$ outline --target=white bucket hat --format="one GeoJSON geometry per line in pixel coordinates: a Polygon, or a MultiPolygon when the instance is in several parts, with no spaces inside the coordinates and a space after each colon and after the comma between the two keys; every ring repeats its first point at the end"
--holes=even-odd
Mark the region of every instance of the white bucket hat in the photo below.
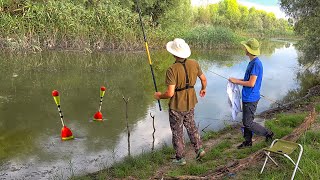
{"type": "Polygon", "coordinates": [[[189,46],[183,39],[179,38],[175,38],[174,40],[167,43],[166,46],[167,51],[176,56],[182,58],[187,58],[191,55],[191,51],[189,46]]]}

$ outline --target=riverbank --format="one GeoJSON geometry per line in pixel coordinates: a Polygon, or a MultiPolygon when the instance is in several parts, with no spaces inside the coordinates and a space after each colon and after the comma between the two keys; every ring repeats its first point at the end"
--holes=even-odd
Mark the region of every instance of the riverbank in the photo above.
{"type": "MultiPolygon", "coordinates": [[[[92,52],[107,51],[139,51],[144,50],[144,43],[142,34],[139,31],[134,34],[134,39],[128,39],[124,37],[120,39],[116,39],[104,40],[106,39],[93,40],[89,38],[79,37],[63,39],[42,37],[41,35],[25,36],[26,35],[14,36],[0,37],[0,49],[13,52],[40,52],[44,50],[56,50],[92,52]]],[[[204,26],[198,26],[187,30],[187,31],[183,30],[170,35],[160,30],[156,30],[153,32],[149,32],[148,41],[149,48],[155,50],[163,48],[166,43],[176,37],[180,37],[186,40],[192,49],[218,49],[235,48],[239,46],[240,42],[246,38],[234,32],[229,28],[224,27],[204,26]]]]}
{"type": "Polygon", "coordinates": [[[226,1],[216,4],[204,7],[193,7],[190,2],[182,1],[177,1],[174,6],[168,2],[161,2],[156,1],[146,2],[142,2],[139,10],[137,6],[138,1],[108,1],[110,0],[96,1],[89,0],[81,1],[61,1],[47,0],[45,1],[10,1],[0,2],[0,23],[2,27],[0,30],[0,49],[19,52],[23,51],[36,52],[51,49],[75,50],[84,51],[128,51],[144,49],[143,34],[141,29],[138,11],[141,11],[141,15],[150,48],[163,48],[166,43],[176,37],[184,38],[193,48],[210,49],[228,48],[237,46],[242,38],[247,35],[256,37],[260,39],[268,37],[290,37],[294,36],[293,27],[286,19],[277,19],[274,14],[252,8],[250,10],[246,7],[242,6],[236,2],[231,4],[226,1]],[[233,12],[225,13],[226,9],[232,9],[233,12]]]}
{"type": "MultiPolygon", "coordinates": [[[[236,126],[230,126],[219,132],[208,132],[203,135],[204,146],[207,153],[203,161],[199,162],[194,160],[195,154],[190,146],[186,147],[186,153],[187,165],[182,167],[173,166],[170,162],[174,152],[172,148],[167,146],[152,153],[144,153],[136,157],[126,159],[122,162],[116,164],[111,167],[101,171],[81,177],[75,177],[77,179],[135,179],[210,179],[220,172],[219,178],[232,178],[241,179],[241,177],[266,178],[271,178],[282,179],[288,176],[292,173],[291,164],[285,163],[283,167],[276,170],[270,171],[259,176],[259,169],[262,165],[262,161],[250,160],[242,171],[231,171],[243,159],[253,157],[263,148],[269,146],[270,143],[266,143],[263,138],[254,136],[254,144],[252,148],[237,150],[236,146],[242,141],[242,137],[239,124],[236,126]],[[228,171],[221,171],[226,169],[227,167],[228,171]]],[[[315,161],[319,163],[317,158],[320,154],[316,149],[319,149],[319,145],[320,135],[319,131],[320,127],[320,120],[319,116],[320,108],[320,84],[310,89],[306,95],[296,101],[283,106],[269,110],[260,114],[260,117],[265,117],[266,121],[265,125],[275,132],[275,138],[281,138],[290,134],[295,133],[295,129],[299,127],[305,121],[309,119],[311,121],[317,119],[310,129],[302,133],[296,134],[295,139],[304,146],[305,150],[300,166],[306,172],[311,172],[302,175],[297,173],[296,179],[317,179],[320,175],[319,171],[314,168],[317,168],[309,163],[315,161]],[[318,116],[312,115],[313,109],[317,112],[318,116]]]]}

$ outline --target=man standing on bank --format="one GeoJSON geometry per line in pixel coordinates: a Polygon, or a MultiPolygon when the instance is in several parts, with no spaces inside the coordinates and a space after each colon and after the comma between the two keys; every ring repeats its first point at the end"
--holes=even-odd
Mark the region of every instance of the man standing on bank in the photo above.
{"type": "Polygon", "coordinates": [[[242,93],[243,117],[242,121],[244,126],[244,137],[245,141],[237,147],[239,149],[252,146],[252,132],[258,135],[266,137],[266,141],[272,140],[273,136],[274,136],[273,132],[269,130],[255,122],[253,122],[254,118],[254,114],[256,110],[258,102],[260,99],[260,90],[262,82],[263,72],[263,68],[262,63],[257,56],[260,55],[260,45],[258,41],[254,38],[250,38],[250,39],[246,41],[242,41],[241,43],[244,47],[245,53],[249,57],[250,61],[247,67],[245,74],[244,79],[238,79],[231,77],[229,79],[230,82],[241,85],[243,86],[242,93]]]}
{"type": "Polygon", "coordinates": [[[167,89],[165,93],[157,92],[153,95],[155,99],[170,99],[169,104],[169,120],[172,133],[172,141],[176,154],[176,159],[173,160],[173,164],[182,165],[186,164],[184,157],[184,146],[185,146],[183,134],[183,124],[186,129],[192,144],[195,150],[197,160],[201,159],[205,154],[197,127],[196,127],[194,119],[194,108],[197,102],[196,93],[194,87],[198,76],[200,78],[202,86],[199,95],[205,97],[207,81],[197,61],[193,60],[187,58],[192,54],[189,46],[183,39],[177,38],[165,44],[167,51],[173,55],[175,59],[175,63],[169,67],[166,73],[166,81],[167,89]]]}

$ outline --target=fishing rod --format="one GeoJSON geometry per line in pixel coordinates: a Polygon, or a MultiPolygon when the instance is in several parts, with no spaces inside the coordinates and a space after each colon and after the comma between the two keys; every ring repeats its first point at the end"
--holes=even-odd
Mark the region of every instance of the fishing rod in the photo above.
{"type": "MultiPolygon", "coordinates": [[[[276,101],[269,98],[261,94],[260,95],[260,96],[272,102],[277,104],[279,106],[283,106],[277,102],[276,101]]],[[[210,72],[225,79],[228,80],[229,80],[229,79],[219,74],[212,71],[208,70],[210,72]]]]}
{"type": "MultiPolygon", "coordinates": [[[[154,72],[151,59],[149,50],[148,45],[146,34],[144,28],[143,22],[142,21],[141,10],[138,3],[138,0],[136,0],[137,7],[139,14],[140,23],[144,38],[145,46],[148,59],[149,63],[152,76],[154,85],[155,91],[158,92],[155,78],[154,73],[154,72]]],[[[159,108],[161,112],[162,111],[161,104],[160,105],[160,100],[156,100],[158,101],[159,108]]]]}
{"type": "Polygon", "coordinates": [[[229,80],[229,79],[223,76],[212,71],[208,70],[210,72],[223,78],[227,80],[229,80]]]}

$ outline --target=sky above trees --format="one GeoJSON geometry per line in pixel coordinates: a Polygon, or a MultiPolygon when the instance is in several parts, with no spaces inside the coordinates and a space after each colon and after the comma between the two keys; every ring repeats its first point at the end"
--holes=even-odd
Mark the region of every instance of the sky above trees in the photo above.
{"type": "MultiPolygon", "coordinates": [[[[251,7],[255,7],[256,9],[263,10],[269,12],[273,12],[276,16],[278,18],[286,18],[284,12],[280,10],[280,6],[278,0],[238,0],[238,3],[242,5],[246,6],[249,8],[251,7]]],[[[191,2],[193,6],[197,6],[201,5],[217,3],[222,0],[191,0],[191,2]]]]}

